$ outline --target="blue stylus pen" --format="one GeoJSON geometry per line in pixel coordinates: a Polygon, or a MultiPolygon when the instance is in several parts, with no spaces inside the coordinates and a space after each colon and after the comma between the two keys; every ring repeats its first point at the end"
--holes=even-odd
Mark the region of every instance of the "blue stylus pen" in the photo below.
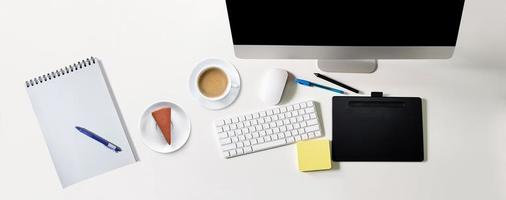
{"type": "Polygon", "coordinates": [[[317,87],[328,90],[341,94],[345,94],[344,91],[337,89],[325,86],[315,83],[306,80],[300,79],[295,79],[295,82],[299,84],[311,87],[317,87]]]}
{"type": "Polygon", "coordinates": [[[110,142],[94,133],[84,128],[78,126],[74,127],[80,132],[89,137],[95,140],[104,145],[108,148],[116,152],[117,153],[121,151],[122,151],[120,147],[110,142]]]}

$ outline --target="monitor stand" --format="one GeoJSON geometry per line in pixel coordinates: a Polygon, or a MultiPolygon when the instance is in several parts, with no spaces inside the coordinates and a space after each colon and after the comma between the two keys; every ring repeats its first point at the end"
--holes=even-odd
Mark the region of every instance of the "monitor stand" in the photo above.
{"type": "Polygon", "coordinates": [[[375,59],[365,59],[363,60],[318,60],[318,66],[320,70],[327,72],[353,73],[372,73],[376,71],[377,67],[377,60],[375,59]]]}

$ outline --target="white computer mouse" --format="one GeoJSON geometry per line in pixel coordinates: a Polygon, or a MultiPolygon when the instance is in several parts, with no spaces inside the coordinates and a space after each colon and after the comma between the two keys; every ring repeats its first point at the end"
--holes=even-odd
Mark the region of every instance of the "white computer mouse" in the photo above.
{"type": "Polygon", "coordinates": [[[277,105],[280,101],[282,97],[283,93],[288,77],[288,73],[286,70],[275,68],[266,71],[261,78],[260,88],[259,93],[260,100],[265,103],[269,105],[277,105]]]}

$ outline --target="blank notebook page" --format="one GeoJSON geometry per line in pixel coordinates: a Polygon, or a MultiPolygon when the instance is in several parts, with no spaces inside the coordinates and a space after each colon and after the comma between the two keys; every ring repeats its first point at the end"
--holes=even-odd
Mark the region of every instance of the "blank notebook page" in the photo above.
{"type": "Polygon", "coordinates": [[[26,87],[45,139],[60,180],[63,187],[125,165],[137,161],[131,148],[114,102],[100,64],[95,58],[91,58],[36,78],[26,82],[26,87]],[[114,144],[123,150],[117,153],[97,141],[78,131],[76,125],[85,128],[114,144]]]}

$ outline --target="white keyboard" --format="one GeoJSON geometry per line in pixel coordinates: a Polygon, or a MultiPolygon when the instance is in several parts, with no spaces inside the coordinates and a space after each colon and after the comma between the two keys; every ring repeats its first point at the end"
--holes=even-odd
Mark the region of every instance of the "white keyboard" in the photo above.
{"type": "Polygon", "coordinates": [[[314,105],[314,101],[305,101],[307,102],[297,103],[285,106],[276,107],[258,112],[244,114],[215,121],[215,132],[218,138],[220,146],[225,158],[229,158],[294,143],[298,141],[310,139],[322,136],[320,129],[319,118],[314,105]]]}

